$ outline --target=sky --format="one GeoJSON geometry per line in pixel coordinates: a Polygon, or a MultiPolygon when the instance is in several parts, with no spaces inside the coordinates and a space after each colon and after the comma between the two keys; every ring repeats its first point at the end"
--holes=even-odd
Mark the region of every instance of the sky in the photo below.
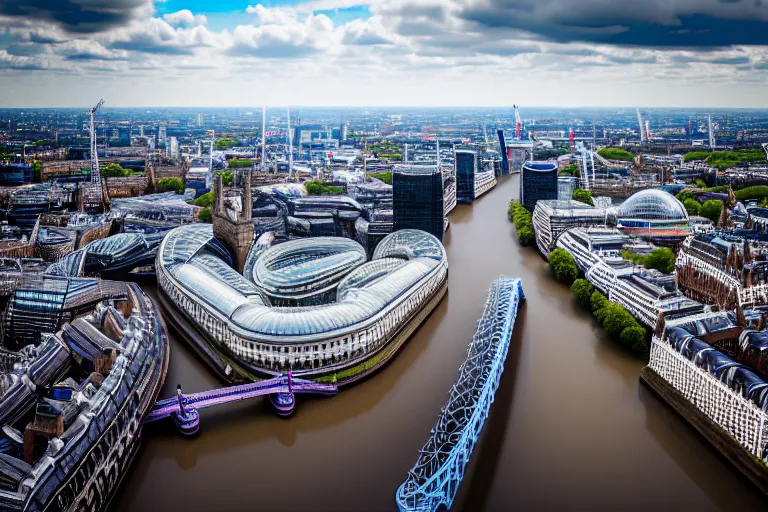
{"type": "Polygon", "coordinates": [[[544,106],[728,107],[768,107],[768,0],[266,0],[262,3],[241,0],[0,0],[0,107],[80,107],[95,104],[102,96],[109,106],[386,106],[508,106],[514,104],[544,106]]]}

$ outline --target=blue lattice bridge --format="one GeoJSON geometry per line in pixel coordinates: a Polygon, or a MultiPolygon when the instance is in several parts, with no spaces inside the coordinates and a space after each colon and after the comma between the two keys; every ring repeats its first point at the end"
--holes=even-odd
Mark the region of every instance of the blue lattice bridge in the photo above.
{"type": "Polygon", "coordinates": [[[436,511],[441,505],[450,508],[464,474],[465,467],[482,430],[498,387],[510,343],[519,303],[525,298],[520,280],[502,277],[493,282],[476,332],[469,345],[467,358],[460,367],[458,377],[451,389],[447,404],[442,408],[437,422],[431,431],[430,438],[420,451],[418,461],[409,472],[404,483],[397,490],[395,498],[400,511],[436,511]]]}

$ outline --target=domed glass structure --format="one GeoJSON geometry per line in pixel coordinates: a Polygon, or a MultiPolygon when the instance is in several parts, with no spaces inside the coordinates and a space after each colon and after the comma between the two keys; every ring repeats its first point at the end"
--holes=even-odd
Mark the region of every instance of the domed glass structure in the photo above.
{"type": "Polygon", "coordinates": [[[656,237],[672,237],[687,236],[690,232],[689,217],[682,203],[668,192],[657,189],[647,189],[634,194],[619,207],[617,217],[617,227],[631,234],[641,236],[646,235],[656,237]]]}

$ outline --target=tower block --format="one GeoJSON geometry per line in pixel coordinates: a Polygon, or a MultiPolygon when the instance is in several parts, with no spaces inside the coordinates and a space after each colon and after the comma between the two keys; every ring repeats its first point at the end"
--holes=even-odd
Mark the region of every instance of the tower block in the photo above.
{"type": "Polygon", "coordinates": [[[233,267],[242,274],[247,256],[253,242],[255,232],[252,217],[252,202],[251,175],[249,171],[246,175],[242,197],[243,211],[236,215],[235,220],[227,213],[224,198],[224,190],[222,176],[216,176],[214,183],[215,208],[212,219],[214,236],[229,250],[233,259],[233,267]]]}

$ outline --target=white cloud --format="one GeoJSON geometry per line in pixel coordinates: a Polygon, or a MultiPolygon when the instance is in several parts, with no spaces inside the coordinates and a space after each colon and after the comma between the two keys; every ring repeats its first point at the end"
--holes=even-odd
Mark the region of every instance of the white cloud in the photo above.
{"type": "Polygon", "coordinates": [[[207,25],[208,21],[206,15],[195,15],[188,9],[184,9],[173,13],[164,14],[163,19],[170,25],[176,27],[187,27],[187,28],[200,25],[207,25]]]}

